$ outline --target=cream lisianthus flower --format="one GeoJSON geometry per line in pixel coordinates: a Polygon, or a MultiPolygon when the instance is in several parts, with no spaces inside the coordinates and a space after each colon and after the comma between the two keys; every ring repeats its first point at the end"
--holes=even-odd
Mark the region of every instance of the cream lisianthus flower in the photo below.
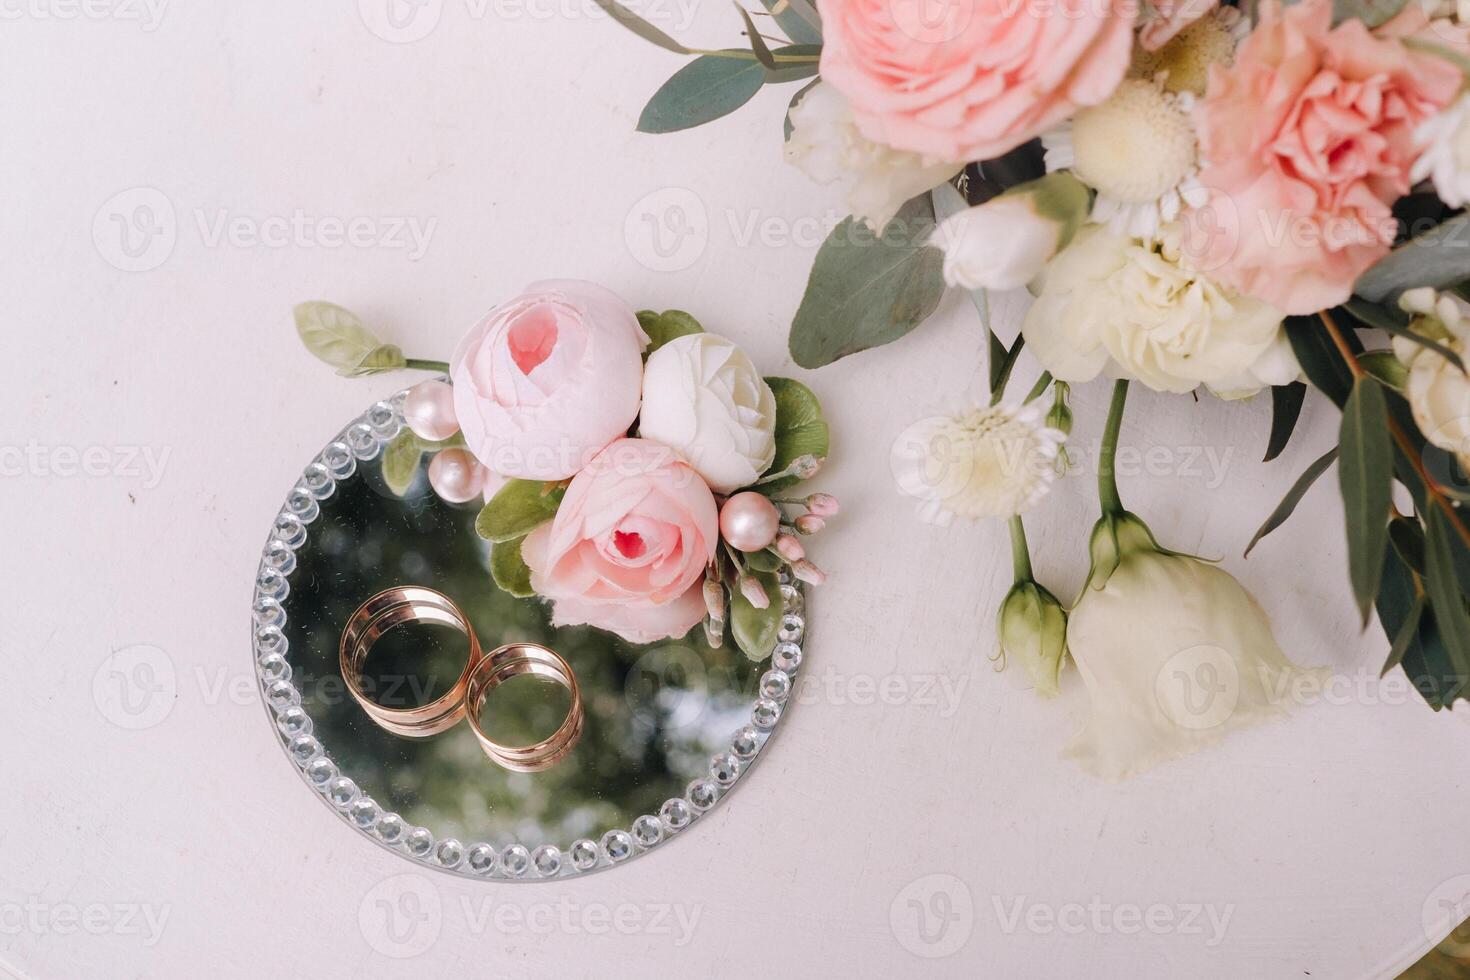
{"type": "MultiPolygon", "coordinates": [[[[1454,454],[1466,465],[1470,467],[1470,378],[1442,354],[1397,335],[1392,342],[1394,353],[1408,368],[1404,391],[1417,425],[1430,443],[1454,454]]],[[[1470,333],[1470,308],[1454,297],[1424,287],[1406,291],[1400,298],[1400,306],[1412,315],[1411,330],[1439,343],[1464,358],[1470,333]]]]}
{"type": "Polygon", "coordinates": [[[1093,570],[1068,618],[1067,646],[1091,698],[1091,717],[1065,750],[1089,771],[1104,778],[1120,779],[1219,741],[1226,733],[1285,713],[1299,677],[1325,677],[1326,670],[1303,670],[1290,663],[1276,642],[1264,611],[1236,579],[1210,563],[1161,549],[1142,520],[1124,510],[1105,514],[1092,534],[1093,570]]]}
{"type": "Polygon", "coordinates": [[[847,184],[847,200],[854,216],[880,232],[906,201],[941,184],[960,170],[964,164],[937,160],[870,141],[859,132],[846,99],[829,84],[817,84],[790,111],[791,132],[785,145],[785,158],[818,184],[841,182],[847,184]]]}
{"type": "Polygon", "coordinates": [[[892,445],[890,466],[901,491],[920,500],[919,513],[923,521],[947,526],[954,516],[969,518],[1009,518],[1030,508],[1047,493],[1057,473],[1056,459],[1066,434],[1045,425],[1047,406],[1039,400],[1023,405],[1008,403],[922,419],[907,428],[892,445]]]}
{"type": "Polygon", "coordinates": [[[1193,95],[1170,92],[1160,82],[1134,78],[1123,81],[1107,101],[1081,110],[1071,119],[1043,136],[1047,171],[1070,170],[1079,180],[1098,191],[1091,210],[1091,221],[1107,225],[1112,232],[1150,239],[1158,234],[1161,224],[1175,220],[1186,205],[1199,206],[1208,201],[1208,193],[1198,180],[1198,148],[1192,119],[1193,95]]]}
{"type": "Polygon", "coordinates": [[[1021,325],[1029,348],[1055,377],[1066,382],[1087,382],[1107,368],[1116,376],[1138,380],[1157,391],[1183,393],[1204,384],[1221,397],[1243,397],[1269,385],[1292,382],[1300,372],[1282,328],[1283,314],[1260,302],[1233,292],[1185,264],[1179,227],[1170,225],[1155,243],[1119,236],[1099,227],[1085,227],[1046,269],[1033,288],[1039,295],[1021,325]]]}
{"type": "Polygon", "coordinates": [[[1470,202],[1470,94],[1461,97],[1442,112],[1421,124],[1415,132],[1415,141],[1423,150],[1409,174],[1414,183],[1431,177],[1438,196],[1448,206],[1461,207],[1470,202]]]}

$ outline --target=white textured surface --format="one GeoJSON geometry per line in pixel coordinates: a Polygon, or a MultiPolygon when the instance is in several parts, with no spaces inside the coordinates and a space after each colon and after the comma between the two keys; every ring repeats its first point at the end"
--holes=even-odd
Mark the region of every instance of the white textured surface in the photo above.
{"type": "MultiPolygon", "coordinates": [[[[991,671],[991,611],[1009,584],[1004,527],[923,528],[892,489],[885,458],[894,435],[916,416],[976,390],[982,351],[974,312],[957,300],[905,342],[803,377],[822,395],[835,430],[835,460],[819,481],[846,509],[813,551],[834,576],[815,601],[806,699],[751,782],[688,839],[616,873],[556,887],[488,886],[425,878],[439,915],[402,934],[427,948],[405,962],[375,951],[359,926],[413,869],[348,832],[314,801],[282,758],[251,690],[246,609],[262,536],[288,486],[339,423],[403,379],[343,382],[302,353],[288,321],[292,302],[320,295],[357,309],[413,354],[442,357],[474,316],[533,278],[580,275],[613,285],[637,306],[684,307],[746,346],[770,373],[792,372],[784,339],[814,248],[744,233],[769,217],[809,234],[841,202],[780,164],[779,123],[788,87],[714,126],[667,138],[634,134],[640,104],[679,63],[569,0],[430,0],[438,28],[413,45],[377,39],[350,2],[177,3],[152,30],[99,0],[83,10],[64,0],[32,0],[0,7],[0,200],[8,418],[0,442],[66,465],[65,447],[101,447],[118,469],[128,445],[168,454],[162,475],[45,476],[30,462],[0,481],[6,524],[2,661],[12,685],[0,806],[0,960],[29,978],[239,976],[620,976],[1389,977],[1428,945],[1420,915],[1442,881],[1469,872],[1470,726],[1372,686],[1121,786],[1096,783],[1056,757],[1085,704],[1074,673],[1051,705],[991,671]],[[428,251],[210,243],[221,209],[232,215],[434,220],[428,251]],[[112,651],[142,643],[165,650],[178,689],[165,718],[145,730],[123,730],[98,708],[93,679],[112,651]],[[177,244],[157,269],[124,273],[106,201],[137,186],[157,188],[177,213],[177,244]],[[1168,932],[1027,927],[1026,910],[1096,902],[1121,910],[1210,904],[1231,918],[1214,945],[1208,918],[1168,932]],[[707,222],[674,271],[655,271],[636,203],[656,191],[655,204],[702,202],[707,222]],[[670,904],[695,926],[682,946],[671,920],[618,930],[618,908],[670,904]],[[912,899],[940,911],[928,875],[951,874],[948,930],[921,936],[912,899]],[[93,933],[65,918],[98,902],[93,933]],[[143,913],[168,916],[151,946],[143,913]]],[[[1123,494],[1171,546],[1217,556],[1259,596],[1294,658],[1373,678],[1387,644],[1353,627],[1336,495],[1328,479],[1247,563],[1240,548],[1297,473],[1331,441],[1337,413],[1315,399],[1283,460],[1260,465],[1270,408],[1137,394],[1126,443],[1234,453],[1218,489],[1208,474],[1125,478],[1123,494]]],[[[1092,501],[1086,475],[1063,482],[1031,527],[1039,574],[1067,597],[1081,580],[1092,501]]],[[[708,4],[691,26],[664,0],[659,23],[696,43],[735,43],[734,12],[708,4]]],[[[1106,389],[1077,393],[1079,446],[1095,447],[1106,389]]]]}

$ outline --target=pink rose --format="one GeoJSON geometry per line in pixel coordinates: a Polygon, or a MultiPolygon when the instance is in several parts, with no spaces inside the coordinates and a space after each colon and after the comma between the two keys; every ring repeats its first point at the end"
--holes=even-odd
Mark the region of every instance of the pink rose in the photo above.
{"type": "MultiPolygon", "coordinates": [[[[1464,81],[1461,72],[1447,60],[1408,48],[1396,38],[1426,28],[1424,12],[1413,3],[1375,35],[1358,20],[1347,20],[1332,29],[1330,0],[1305,0],[1283,12],[1276,1],[1262,4],[1260,24],[1239,49],[1233,66],[1213,66],[1206,95],[1196,112],[1204,184],[1212,191],[1210,202],[1190,216],[1190,251],[1198,266],[1218,280],[1289,314],[1308,314],[1347,300],[1357,277],[1390,249],[1397,229],[1390,205],[1410,189],[1409,171],[1416,154],[1412,133],[1418,124],[1450,103],[1464,81]]],[[[1465,51],[1464,29],[1439,27],[1433,39],[1439,44],[1465,51]]]]}
{"type": "Polygon", "coordinates": [[[490,470],[502,476],[551,481],[568,478],[613,440],[626,433],[639,412],[642,378],[642,351],[649,342],[631,309],[615,294],[594,284],[573,279],[534,283],[522,295],[497,308],[462,339],[451,360],[455,413],[470,451],[490,470]]]}
{"type": "Polygon", "coordinates": [[[870,140],[944,161],[983,160],[999,156],[1071,116],[1079,107],[1103,102],[1122,79],[1131,59],[1136,0],[832,0],[822,4],[825,39],[820,61],[821,77],[847,96],[858,128],[870,140]]]}
{"type": "Polygon", "coordinates": [[[703,618],[702,577],[718,546],[718,514],[713,494],[700,477],[669,448],[649,440],[628,438],[612,443],[572,480],[554,519],[529,534],[521,547],[535,592],[554,601],[554,625],[588,624],[611,631],[631,642],[644,643],[685,634],[703,618]]]}

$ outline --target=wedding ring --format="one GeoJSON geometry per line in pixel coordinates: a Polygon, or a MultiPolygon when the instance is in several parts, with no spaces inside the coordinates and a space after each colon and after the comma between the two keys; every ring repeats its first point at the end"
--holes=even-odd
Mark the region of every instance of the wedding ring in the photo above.
{"type": "Polygon", "coordinates": [[[552,650],[534,643],[512,643],[498,648],[483,657],[470,671],[465,706],[467,718],[485,754],[504,768],[520,772],[537,772],[546,770],[568,756],[582,735],[584,715],[580,690],[573,671],[566,661],[552,650]],[[497,687],[512,677],[530,673],[549,679],[570,690],[571,698],[568,714],[557,731],[544,740],[526,746],[511,746],[496,742],[486,735],[479,722],[479,713],[488,695],[497,687]]]}
{"type": "Polygon", "coordinates": [[[386,730],[405,737],[419,738],[438,734],[454,726],[465,715],[465,699],[471,673],[484,659],[470,621],[454,602],[440,592],[426,587],[402,586],[381,591],[365,601],[351,616],[342,634],[339,652],[339,665],[348,691],[375,723],[386,730]],[[424,622],[450,626],[465,634],[468,640],[469,654],[465,667],[456,681],[446,693],[428,704],[410,708],[388,708],[372,700],[363,689],[362,668],[373,645],[391,629],[409,622],[424,622]]]}

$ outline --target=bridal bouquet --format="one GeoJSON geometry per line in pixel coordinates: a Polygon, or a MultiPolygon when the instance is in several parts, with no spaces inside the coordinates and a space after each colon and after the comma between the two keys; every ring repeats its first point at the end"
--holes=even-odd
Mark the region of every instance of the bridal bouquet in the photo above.
{"type": "Polygon", "coordinates": [[[383,477],[392,493],[407,494],[427,453],[429,486],[448,503],[482,503],[475,530],[489,543],[489,572],[497,586],[518,597],[538,596],[553,603],[553,625],[592,625],[639,644],[683,636],[702,622],[710,645],[719,647],[727,631],[754,662],[770,656],[782,633],[782,574],[816,585],[826,577],[807,557],[799,537],[818,532],[839,507],[829,494],[790,497],[793,486],[815,474],[828,451],[828,429],[813,392],[789,378],[763,378],[745,353],[680,311],[634,313],[616,294],[589,282],[539,282],[493,311],[465,335],[448,363],[405,358],[398,346],[382,344],[353,313],[327,302],[304,303],[296,308],[297,330],[309,350],[350,377],[414,367],[448,374],[409,389],[403,406],[406,429],[384,450],[383,477]]]}
{"type": "Polygon", "coordinates": [[[1236,400],[1269,389],[1273,414],[1266,459],[1279,455],[1291,435],[1309,383],[1342,408],[1340,445],[1308,467],[1250,544],[1283,523],[1314,481],[1335,464],[1347,518],[1347,577],[1366,625],[1374,608],[1392,646],[1384,672],[1399,664],[1434,709],[1470,695],[1470,522],[1461,504],[1470,497],[1470,381],[1462,359],[1470,333],[1470,95],[1470,10],[1447,0],[1259,0],[821,0],[765,0],[765,11],[742,12],[748,48],[693,52],[609,0],[598,0],[626,26],[668,50],[698,55],[650,101],[639,127],[652,133],[701,123],[736,109],[763,85],[813,78],[792,99],[785,123],[785,158],[818,182],[842,184],[853,215],[834,227],[816,257],[789,339],[796,362],[813,368],[907,335],[935,310],[947,286],[970,291],[985,320],[989,292],[1026,288],[1034,298],[1013,344],[989,332],[991,403],[912,427],[894,450],[895,471],[930,519],[997,517],[1011,522],[1017,582],[998,611],[1002,656],[1024,663],[1045,695],[1070,656],[1092,696],[1092,720],[1074,750],[1099,771],[1121,776],[1282,708],[1281,690],[1303,674],[1284,657],[1259,606],[1232,577],[1205,561],[1168,550],[1120,501],[1112,471],[1128,383],[1236,400]],[[1091,537],[1088,585],[1069,610],[1033,579],[1022,521],[1065,467],[1070,386],[1104,376],[1116,382],[1098,472],[1102,515],[1091,537]],[[1204,720],[1173,677],[1207,678],[1207,690],[1228,692],[1229,709],[1204,720]],[[1006,388],[1023,345],[1045,370],[1026,396],[1006,388]],[[1130,625],[1147,618],[1151,635],[1140,639],[1130,625]]]}

